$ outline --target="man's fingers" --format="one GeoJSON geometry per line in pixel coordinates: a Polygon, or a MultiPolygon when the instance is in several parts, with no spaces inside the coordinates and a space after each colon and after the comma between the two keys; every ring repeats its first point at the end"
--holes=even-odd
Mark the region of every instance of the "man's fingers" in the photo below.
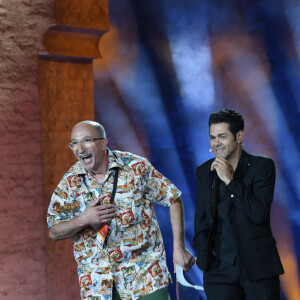
{"type": "Polygon", "coordinates": [[[185,272],[186,271],[187,272],[195,263],[195,261],[190,260],[189,263],[186,263],[183,268],[185,272]]]}
{"type": "Polygon", "coordinates": [[[113,207],[104,207],[100,206],[99,209],[97,206],[99,217],[102,218],[104,221],[104,219],[108,219],[110,220],[117,215],[117,210],[113,207]]]}
{"type": "Polygon", "coordinates": [[[216,169],[217,165],[217,161],[214,161],[211,165],[211,171],[217,170],[216,169]]]}
{"type": "Polygon", "coordinates": [[[115,209],[115,206],[112,204],[101,204],[103,205],[99,206],[102,210],[111,209],[115,209]]]}
{"type": "Polygon", "coordinates": [[[175,251],[175,252],[173,255],[174,273],[176,270],[177,263],[184,271],[187,271],[194,265],[195,261],[195,260],[192,254],[186,249],[184,250],[179,252],[175,251]]]}
{"type": "Polygon", "coordinates": [[[102,213],[102,215],[116,213],[117,211],[115,207],[111,206],[100,205],[98,208],[97,206],[97,208],[101,215],[102,213]]]}
{"type": "Polygon", "coordinates": [[[91,201],[93,202],[89,205],[93,207],[99,205],[100,201],[100,198],[97,199],[93,201],[91,201]]]}
{"type": "Polygon", "coordinates": [[[114,209],[108,209],[104,210],[98,211],[96,215],[95,216],[95,220],[100,224],[108,223],[117,215],[117,211],[114,209]]]}
{"type": "Polygon", "coordinates": [[[104,215],[105,217],[111,219],[117,215],[117,212],[115,211],[111,211],[107,213],[104,215]]]}
{"type": "Polygon", "coordinates": [[[215,162],[216,161],[222,162],[221,161],[225,162],[229,161],[227,159],[221,156],[219,156],[215,158],[215,162]]]}

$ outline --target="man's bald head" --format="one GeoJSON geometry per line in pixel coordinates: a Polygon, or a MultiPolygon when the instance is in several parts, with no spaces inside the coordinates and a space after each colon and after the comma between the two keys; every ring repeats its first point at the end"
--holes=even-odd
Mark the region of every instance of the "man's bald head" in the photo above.
{"type": "Polygon", "coordinates": [[[97,134],[99,138],[105,138],[106,140],[106,132],[103,126],[99,123],[94,121],[86,120],[78,123],[73,127],[72,132],[77,126],[87,124],[85,125],[89,125],[95,128],[96,134],[97,134]]]}

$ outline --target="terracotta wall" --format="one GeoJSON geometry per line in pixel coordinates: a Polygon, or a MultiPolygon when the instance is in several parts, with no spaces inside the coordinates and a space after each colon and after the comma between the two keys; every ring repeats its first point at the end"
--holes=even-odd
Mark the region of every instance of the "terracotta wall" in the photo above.
{"type": "Polygon", "coordinates": [[[39,53],[43,53],[42,38],[46,30],[54,21],[54,0],[0,0],[0,134],[1,138],[0,149],[1,164],[0,173],[0,299],[13,300],[18,299],[25,300],[46,299],[46,284],[45,271],[46,263],[44,205],[42,195],[42,184],[40,134],[40,110],[37,83],[37,57],[39,53]]]}

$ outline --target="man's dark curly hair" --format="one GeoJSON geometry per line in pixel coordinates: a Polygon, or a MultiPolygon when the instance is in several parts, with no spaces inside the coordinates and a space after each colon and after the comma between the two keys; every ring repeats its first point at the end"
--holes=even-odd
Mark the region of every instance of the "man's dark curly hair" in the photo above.
{"type": "Polygon", "coordinates": [[[213,124],[224,123],[228,123],[230,132],[232,133],[235,138],[238,131],[243,130],[244,130],[244,121],[243,117],[237,110],[231,109],[221,109],[216,112],[211,113],[209,118],[209,122],[208,123],[209,127],[213,124]]]}

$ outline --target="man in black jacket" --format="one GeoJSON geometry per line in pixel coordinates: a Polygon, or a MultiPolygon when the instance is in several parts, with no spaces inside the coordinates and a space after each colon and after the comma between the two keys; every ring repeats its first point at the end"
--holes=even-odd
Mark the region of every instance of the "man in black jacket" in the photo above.
{"type": "Polygon", "coordinates": [[[198,167],[196,171],[197,185],[197,198],[195,218],[195,226],[194,247],[198,252],[197,266],[204,271],[204,288],[208,300],[245,300],[247,296],[249,300],[281,300],[279,275],[284,273],[270,225],[270,212],[273,199],[275,180],[275,168],[274,163],[270,158],[252,155],[242,149],[242,145],[244,130],[244,120],[240,113],[232,109],[222,109],[210,115],[209,122],[209,129],[211,148],[216,157],[207,161],[198,167]]]}

